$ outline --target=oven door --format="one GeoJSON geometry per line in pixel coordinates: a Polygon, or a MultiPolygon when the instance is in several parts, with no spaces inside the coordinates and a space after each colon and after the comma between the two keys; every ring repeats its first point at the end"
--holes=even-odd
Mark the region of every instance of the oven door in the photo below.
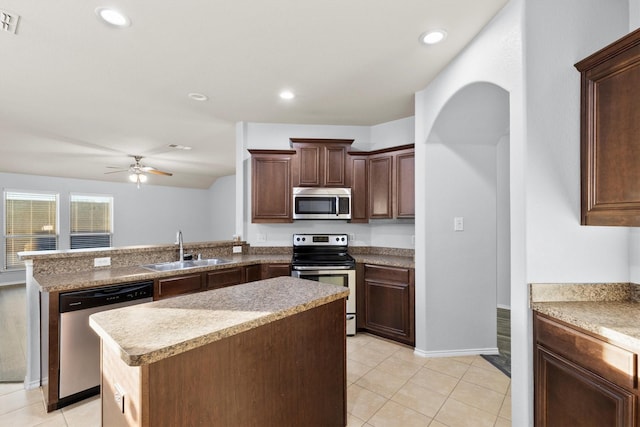
{"type": "Polygon", "coordinates": [[[295,270],[295,266],[290,275],[294,277],[347,287],[350,292],[346,302],[346,314],[356,314],[355,275],[355,269],[335,269],[337,270],[321,269],[295,270]]]}

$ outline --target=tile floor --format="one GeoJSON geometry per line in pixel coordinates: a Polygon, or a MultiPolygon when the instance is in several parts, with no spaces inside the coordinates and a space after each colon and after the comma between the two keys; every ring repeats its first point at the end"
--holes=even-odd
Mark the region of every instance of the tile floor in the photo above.
{"type": "MultiPolygon", "coordinates": [[[[479,356],[448,358],[422,358],[414,355],[413,350],[366,334],[360,334],[347,340],[348,352],[347,384],[348,408],[348,426],[384,427],[391,426],[470,427],[493,426],[498,427],[511,426],[510,379],[479,356]]],[[[98,397],[90,399],[48,414],[45,412],[40,389],[25,391],[22,384],[0,384],[0,426],[83,427],[100,426],[100,407],[98,397]]]]}

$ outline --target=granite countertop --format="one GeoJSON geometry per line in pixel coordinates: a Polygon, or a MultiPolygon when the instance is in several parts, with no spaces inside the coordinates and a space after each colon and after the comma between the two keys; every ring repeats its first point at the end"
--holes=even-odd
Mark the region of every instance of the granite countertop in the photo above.
{"type": "Polygon", "coordinates": [[[152,280],[156,278],[180,275],[247,265],[265,263],[286,263],[291,261],[291,255],[237,255],[221,257],[231,261],[230,263],[179,270],[156,272],[137,266],[113,268],[101,268],[85,271],[56,274],[36,275],[34,277],[42,292],[68,291],[144,280],[152,280]]]}
{"type": "Polygon", "coordinates": [[[359,263],[363,263],[381,265],[394,267],[407,268],[415,268],[415,262],[413,257],[405,256],[384,255],[368,254],[352,254],[353,258],[359,263]]]}
{"type": "Polygon", "coordinates": [[[540,313],[608,339],[617,344],[640,351],[640,303],[637,296],[639,289],[638,285],[627,283],[614,283],[610,284],[530,284],[530,305],[531,309],[540,313]]]}
{"type": "Polygon", "coordinates": [[[131,366],[141,366],[161,360],[289,316],[344,298],[348,295],[348,288],[290,277],[279,277],[234,286],[96,313],[90,316],[90,325],[107,345],[116,351],[124,362],[131,366]]]}

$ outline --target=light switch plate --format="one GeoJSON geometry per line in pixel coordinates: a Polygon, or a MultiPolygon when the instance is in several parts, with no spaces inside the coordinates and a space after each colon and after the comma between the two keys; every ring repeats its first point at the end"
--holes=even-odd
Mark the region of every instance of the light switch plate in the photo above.
{"type": "Polygon", "coordinates": [[[464,231],[464,218],[462,217],[454,217],[454,231],[464,231]]]}
{"type": "Polygon", "coordinates": [[[257,241],[260,242],[266,242],[267,240],[267,235],[263,233],[258,233],[256,236],[257,241]]]}
{"type": "Polygon", "coordinates": [[[94,267],[101,267],[110,266],[111,264],[111,258],[109,257],[104,257],[100,258],[94,258],[94,267]]]}

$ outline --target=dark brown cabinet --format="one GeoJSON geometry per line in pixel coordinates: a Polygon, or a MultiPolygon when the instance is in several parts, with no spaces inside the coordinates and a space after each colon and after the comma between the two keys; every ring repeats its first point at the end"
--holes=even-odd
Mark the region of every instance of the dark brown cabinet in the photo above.
{"type": "Polygon", "coordinates": [[[637,354],[540,314],[536,312],[534,316],[534,391],[535,425],[541,427],[570,426],[598,427],[603,426],[638,426],[637,404],[638,400],[637,354]]]}
{"type": "Polygon", "coordinates": [[[292,171],[292,163],[296,152],[292,150],[249,150],[252,157],[252,223],[287,223],[292,222],[292,184],[294,179],[292,171]]]}
{"type": "Polygon", "coordinates": [[[262,274],[261,278],[266,279],[275,277],[290,276],[291,274],[291,264],[287,263],[279,263],[275,264],[262,264],[262,274]]]}
{"type": "Polygon", "coordinates": [[[245,280],[246,282],[250,282],[254,281],[261,280],[262,276],[262,267],[259,263],[254,265],[250,265],[245,267],[245,280]]]}
{"type": "Polygon", "coordinates": [[[640,29],[624,37],[574,65],[581,72],[581,225],[640,226],[640,141],[638,137],[640,133],[640,84],[640,29]]]}
{"type": "Polygon", "coordinates": [[[235,267],[226,269],[209,271],[205,273],[206,279],[206,290],[215,289],[240,284],[245,282],[245,267],[235,267]]]}
{"type": "Polygon", "coordinates": [[[332,139],[312,139],[290,138],[291,144],[296,151],[296,166],[298,179],[294,186],[307,187],[348,187],[348,170],[347,153],[354,140],[332,139]]]}
{"type": "Polygon", "coordinates": [[[408,145],[378,151],[370,153],[368,167],[369,207],[369,218],[376,219],[405,218],[415,218],[415,198],[414,193],[415,183],[414,171],[415,167],[414,150],[414,145],[408,145]]]}
{"type": "Polygon", "coordinates": [[[364,264],[363,282],[361,286],[364,293],[364,313],[362,327],[371,333],[410,345],[415,345],[415,306],[414,269],[364,264]]]}
{"type": "Polygon", "coordinates": [[[164,278],[154,279],[154,300],[160,300],[166,298],[189,293],[198,292],[202,290],[202,273],[193,273],[195,274],[190,274],[164,278]]]}
{"type": "Polygon", "coordinates": [[[350,164],[350,172],[349,181],[351,188],[351,212],[352,216],[351,223],[367,223],[369,218],[368,205],[368,155],[351,152],[348,157],[348,161],[350,164]]]}

